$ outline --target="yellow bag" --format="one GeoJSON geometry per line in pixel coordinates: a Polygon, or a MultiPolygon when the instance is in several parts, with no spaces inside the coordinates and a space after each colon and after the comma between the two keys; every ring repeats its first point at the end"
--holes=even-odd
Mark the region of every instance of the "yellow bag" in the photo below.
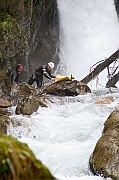
{"type": "Polygon", "coordinates": [[[69,80],[73,81],[74,80],[74,76],[72,74],[68,76],[64,76],[58,75],[55,77],[55,82],[64,81],[69,80]]]}

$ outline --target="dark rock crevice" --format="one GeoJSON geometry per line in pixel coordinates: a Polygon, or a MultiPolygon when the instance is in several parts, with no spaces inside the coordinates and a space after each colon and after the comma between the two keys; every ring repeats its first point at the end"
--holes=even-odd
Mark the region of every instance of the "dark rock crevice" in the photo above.
{"type": "Polygon", "coordinates": [[[16,64],[20,63],[24,64],[25,68],[23,75],[22,80],[27,82],[29,74],[37,67],[44,63],[46,63],[49,61],[58,61],[58,54],[56,53],[56,49],[59,38],[59,33],[58,16],[57,5],[56,0],[51,0],[47,1],[47,0],[36,1],[30,0],[31,1],[25,0],[13,0],[7,1],[1,0],[0,3],[0,58],[1,70],[5,72],[6,74],[10,75],[10,73],[16,65],[16,64]]]}

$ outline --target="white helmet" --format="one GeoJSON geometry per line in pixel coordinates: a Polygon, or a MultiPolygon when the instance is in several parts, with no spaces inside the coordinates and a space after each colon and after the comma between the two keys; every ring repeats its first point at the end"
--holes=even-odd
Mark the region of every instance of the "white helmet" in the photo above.
{"type": "Polygon", "coordinates": [[[52,70],[54,67],[54,63],[53,62],[49,62],[48,64],[52,70]]]}

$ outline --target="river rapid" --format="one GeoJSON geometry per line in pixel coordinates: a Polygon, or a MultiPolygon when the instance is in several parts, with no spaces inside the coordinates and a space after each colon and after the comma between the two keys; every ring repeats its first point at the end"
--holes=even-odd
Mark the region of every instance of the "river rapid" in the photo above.
{"type": "MultiPolygon", "coordinates": [[[[35,113],[30,116],[15,115],[15,107],[10,108],[12,114],[10,117],[14,123],[9,126],[8,135],[15,137],[20,141],[28,144],[38,159],[40,159],[44,165],[46,165],[54,176],[60,180],[103,180],[103,177],[92,175],[89,169],[89,159],[96,145],[96,143],[101,136],[105,121],[118,104],[118,88],[113,90],[105,89],[104,87],[108,79],[105,71],[99,78],[101,86],[97,87],[95,82],[90,82],[91,93],[74,97],[60,97],[50,96],[54,103],[49,104],[47,108],[40,106],[36,113],[35,113]],[[113,95],[113,102],[110,104],[95,104],[95,101],[108,95],[113,95]]],[[[113,0],[64,0],[57,0],[59,15],[60,29],[59,50],[60,62],[55,73],[62,75],[66,75],[73,74],[76,80],[80,80],[88,74],[92,65],[101,60],[107,58],[119,48],[119,24],[116,13],[113,0]]]]}
{"type": "Polygon", "coordinates": [[[8,130],[8,135],[11,135],[16,138],[20,141],[28,144],[38,159],[40,159],[44,165],[46,165],[50,170],[52,174],[60,180],[103,180],[102,177],[92,175],[89,169],[89,159],[91,155],[98,140],[101,136],[104,125],[104,123],[110,114],[115,108],[118,104],[118,89],[114,90],[112,94],[108,89],[100,89],[96,90],[92,90],[92,93],[84,95],[79,95],[75,97],[57,97],[51,96],[54,103],[49,104],[48,108],[44,107],[39,107],[38,111],[30,116],[16,115],[14,113],[15,107],[11,108],[12,115],[9,117],[14,121],[13,125],[11,124],[8,130]],[[110,104],[95,104],[95,101],[107,95],[113,96],[113,102],[110,104]]]}

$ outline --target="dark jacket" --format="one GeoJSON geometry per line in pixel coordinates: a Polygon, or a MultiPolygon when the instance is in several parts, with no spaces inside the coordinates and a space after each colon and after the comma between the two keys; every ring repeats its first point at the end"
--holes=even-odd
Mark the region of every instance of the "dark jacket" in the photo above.
{"type": "Polygon", "coordinates": [[[14,82],[19,82],[20,81],[19,78],[21,72],[18,71],[18,69],[21,65],[22,64],[18,64],[16,67],[16,69],[12,72],[11,77],[11,81],[14,82]]]}
{"type": "Polygon", "coordinates": [[[55,78],[55,77],[48,68],[47,65],[42,65],[44,66],[41,66],[37,69],[35,71],[35,75],[36,79],[40,79],[38,78],[43,79],[43,75],[47,78],[49,79],[54,78],[55,78]]]}

